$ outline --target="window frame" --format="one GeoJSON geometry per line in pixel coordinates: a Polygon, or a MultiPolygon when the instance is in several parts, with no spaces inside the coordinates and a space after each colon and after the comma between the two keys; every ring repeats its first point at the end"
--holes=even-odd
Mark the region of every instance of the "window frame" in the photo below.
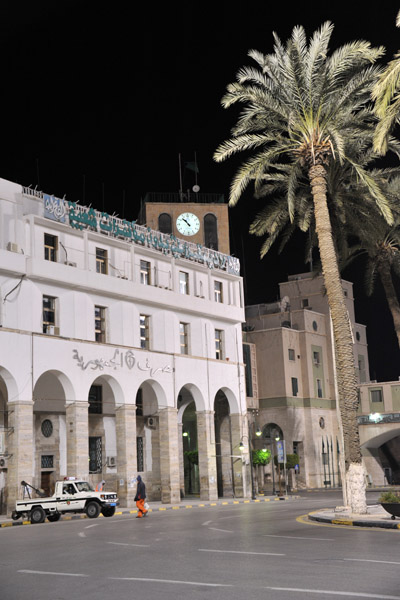
{"type": "Polygon", "coordinates": [[[99,343],[106,343],[107,325],[106,327],[107,307],[96,305],[94,306],[95,316],[94,314],[95,325],[95,341],[99,343]],[[97,317],[96,310],[100,310],[100,315],[101,316],[97,317]],[[100,322],[100,328],[97,328],[97,322],[100,322]]]}
{"type": "Polygon", "coordinates": [[[223,303],[223,285],[222,281],[216,280],[214,280],[214,298],[215,302],[219,303],[223,303]]]}
{"type": "Polygon", "coordinates": [[[42,300],[42,329],[43,333],[48,334],[47,328],[52,326],[54,327],[56,326],[57,308],[57,298],[43,293],[42,300]],[[49,313],[53,315],[53,320],[45,319],[45,312],[49,313]],[[51,304],[50,308],[45,307],[45,299],[49,300],[51,304]]]}
{"type": "Polygon", "coordinates": [[[151,262],[146,260],[140,259],[140,283],[143,285],[151,285],[151,262]]]}
{"type": "Polygon", "coordinates": [[[140,344],[140,348],[146,350],[150,349],[150,316],[148,315],[140,314],[139,317],[140,344]],[[143,319],[143,325],[141,324],[143,319]],[[144,332],[144,335],[141,333],[144,332]]]}
{"type": "Polygon", "coordinates": [[[44,232],[44,259],[51,262],[57,262],[58,256],[58,236],[44,232]],[[54,245],[47,243],[46,237],[51,238],[54,243],[54,245]]]}
{"type": "Polygon", "coordinates": [[[288,360],[292,362],[295,362],[295,349],[291,348],[288,348],[288,360]]]}
{"type": "Polygon", "coordinates": [[[185,271],[179,271],[179,293],[183,295],[189,295],[189,273],[185,271]]]}
{"type": "Polygon", "coordinates": [[[215,356],[216,360],[223,360],[224,356],[223,330],[217,329],[215,327],[214,332],[215,356]]]}
{"type": "Polygon", "coordinates": [[[184,355],[188,355],[189,353],[189,325],[188,323],[180,322],[179,324],[180,346],[180,354],[184,355]]]}
{"type": "Polygon", "coordinates": [[[95,251],[96,261],[96,272],[100,274],[108,274],[108,250],[103,248],[97,247],[96,248],[96,253],[95,251]]]}

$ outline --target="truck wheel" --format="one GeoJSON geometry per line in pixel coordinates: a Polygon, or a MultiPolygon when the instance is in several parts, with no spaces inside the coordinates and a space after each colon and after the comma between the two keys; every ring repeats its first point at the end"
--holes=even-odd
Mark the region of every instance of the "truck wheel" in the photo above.
{"type": "Polygon", "coordinates": [[[37,506],[31,509],[30,518],[31,524],[36,524],[43,523],[46,517],[44,510],[39,506],[37,506]]]}
{"type": "Polygon", "coordinates": [[[61,516],[61,514],[59,513],[55,513],[47,516],[47,518],[49,522],[55,522],[59,520],[61,516]]]}
{"type": "Polygon", "coordinates": [[[19,519],[20,515],[17,511],[13,511],[11,515],[12,520],[14,520],[15,521],[19,519]]]}
{"type": "Polygon", "coordinates": [[[87,504],[86,509],[86,513],[89,519],[90,518],[96,518],[99,516],[100,510],[100,505],[96,502],[92,501],[87,504]]]}
{"type": "Polygon", "coordinates": [[[115,507],[104,507],[101,512],[104,517],[112,517],[115,513],[115,507]]]}

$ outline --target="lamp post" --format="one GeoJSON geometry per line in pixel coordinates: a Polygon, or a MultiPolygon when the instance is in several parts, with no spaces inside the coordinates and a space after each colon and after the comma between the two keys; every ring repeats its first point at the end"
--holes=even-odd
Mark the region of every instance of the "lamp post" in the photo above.
{"type": "Polygon", "coordinates": [[[239,447],[239,449],[242,453],[245,447],[243,443],[243,438],[247,437],[249,444],[250,468],[251,481],[252,495],[252,500],[256,499],[255,487],[254,483],[253,470],[253,454],[251,440],[249,436],[243,436],[240,442],[239,447]]]}

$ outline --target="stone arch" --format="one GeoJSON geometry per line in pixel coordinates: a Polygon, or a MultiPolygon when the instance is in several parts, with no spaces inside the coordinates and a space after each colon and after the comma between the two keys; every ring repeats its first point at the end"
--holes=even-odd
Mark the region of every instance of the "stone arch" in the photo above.
{"type": "MultiPolygon", "coordinates": [[[[400,425],[396,424],[384,424],[371,428],[367,428],[374,433],[381,430],[381,432],[370,437],[365,442],[361,444],[361,448],[366,471],[374,484],[400,484],[400,425]]],[[[364,432],[368,435],[369,431],[364,432]]]]}
{"type": "Polygon", "coordinates": [[[0,366],[0,381],[2,380],[4,382],[3,389],[0,388],[0,395],[4,395],[6,398],[6,402],[11,402],[19,398],[19,392],[16,380],[12,374],[5,368],[0,366]]]}
{"type": "Polygon", "coordinates": [[[233,391],[229,388],[226,386],[223,386],[217,391],[216,398],[221,391],[225,396],[229,404],[229,410],[231,414],[236,414],[240,413],[240,406],[237,397],[233,391]]]}

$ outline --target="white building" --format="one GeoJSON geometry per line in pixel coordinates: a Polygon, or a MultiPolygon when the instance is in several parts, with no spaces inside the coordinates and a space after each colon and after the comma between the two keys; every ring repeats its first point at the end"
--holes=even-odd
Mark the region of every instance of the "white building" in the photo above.
{"type": "Polygon", "coordinates": [[[0,499],[11,509],[24,480],[50,492],[55,479],[69,474],[89,479],[95,484],[105,478],[108,489],[116,489],[122,503],[132,502],[135,491],[134,479],[138,472],[144,476],[150,498],[176,503],[184,492],[188,477],[204,499],[215,499],[219,495],[247,495],[246,471],[237,451],[245,433],[246,397],[242,351],[241,324],[244,319],[243,290],[237,259],[186,241],[143,227],[0,179],[0,464],[0,499]],[[188,462],[184,450],[198,450],[198,457],[188,462]]]}

